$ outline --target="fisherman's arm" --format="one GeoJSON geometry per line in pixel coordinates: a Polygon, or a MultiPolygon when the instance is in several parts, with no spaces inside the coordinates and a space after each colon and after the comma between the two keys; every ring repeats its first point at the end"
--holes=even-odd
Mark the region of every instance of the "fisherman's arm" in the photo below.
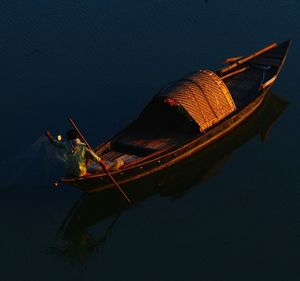
{"type": "Polygon", "coordinates": [[[100,164],[104,171],[107,172],[108,170],[108,168],[104,161],[97,155],[91,150],[88,148],[86,148],[87,157],[100,164]]]}
{"type": "Polygon", "coordinates": [[[61,148],[65,148],[65,144],[64,142],[60,142],[55,139],[48,130],[47,132],[46,130],[45,135],[48,139],[50,143],[57,147],[61,148]]]}

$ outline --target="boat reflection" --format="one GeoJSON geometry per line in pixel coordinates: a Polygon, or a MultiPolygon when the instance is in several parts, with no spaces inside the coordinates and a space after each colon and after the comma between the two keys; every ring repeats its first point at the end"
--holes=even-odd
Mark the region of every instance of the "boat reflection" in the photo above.
{"type": "MultiPolygon", "coordinates": [[[[266,140],[272,126],[277,119],[287,107],[288,103],[274,94],[270,94],[265,100],[259,110],[238,128],[220,140],[217,141],[206,149],[188,159],[176,166],[168,168],[159,174],[137,183],[130,187],[135,191],[134,201],[139,202],[148,197],[158,193],[164,196],[183,196],[187,190],[209,177],[215,176],[221,168],[229,159],[231,153],[256,135],[260,135],[262,142],[266,140]]],[[[118,219],[123,211],[130,207],[124,199],[113,190],[109,190],[106,192],[84,194],[72,208],[62,224],[60,232],[65,243],[61,251],[66,257],[81,259],[98,250],[102,247],[109,237],[118,219]],[[102,232],[99,236],[90,234],[92,226],[102,226],[102,232]]]]}

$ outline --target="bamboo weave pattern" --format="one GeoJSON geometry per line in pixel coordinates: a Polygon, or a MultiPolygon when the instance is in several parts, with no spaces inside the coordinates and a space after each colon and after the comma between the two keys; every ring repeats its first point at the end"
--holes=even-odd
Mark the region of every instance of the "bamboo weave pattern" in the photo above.
{"type": "Polygon", "coordinates": [[[221,79],[214,72],[207,70],[199,70],[201,71],[194,72],[175,82],[171,85],[161,91],[158,96],[171,98],[181,105],[186,110],[199,126],[200,130],[203,131],[218,122],[231,113],[236,109],[234,102],[227,87],[221,79]]]}

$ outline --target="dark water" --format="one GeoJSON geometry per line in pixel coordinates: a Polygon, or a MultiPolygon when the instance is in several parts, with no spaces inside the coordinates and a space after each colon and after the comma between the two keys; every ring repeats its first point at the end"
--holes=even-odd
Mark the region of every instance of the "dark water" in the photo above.
{"type": "Polygon", "coordinates": [[[0,248],[1,280],[289,280],[300,280],[300,242],[299,109],[300,96],[298,66],[300,59],[300,1],[283,1],[193,1],[189,0],[157,1],[76,1],[1,0],[0,5],[0,44],[1,142],[0,213],[1,221],[0,248]],[[265,113],[256,117],[248,127],[243,128],[212,149],[213,153],[174,172],[175,178],[162,174],[160,188],[145,184],[146,188],[158,190],[134,207],[122,209],[123,203],[107,194],[100,198],[82,197],[81,193],[69,187],[52,190],[49,183],[61,172],[61,164],[41,136],[46,128],[58,134],[68,129],[67,117],[71,115],[77,120],[92,145],[96,145],[131,121],[162,85],[196,69],[202,68],[217,69],[224,58],[248,54],[274,41],[281,41],[292,38],[293,44],[284,68],[272,90],[274,95],[267,104],[265,113]]]}

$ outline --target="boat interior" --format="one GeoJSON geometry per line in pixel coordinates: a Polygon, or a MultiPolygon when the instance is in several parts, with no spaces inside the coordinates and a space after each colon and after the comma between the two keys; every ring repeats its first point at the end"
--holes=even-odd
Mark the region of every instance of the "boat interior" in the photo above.
{"type": "Polygon", "coordinates": [[[200,133],[197,124],[183,112],[178,112],[178,108],[175,108],[159,100],[153,100],[144,110],[136,121],[122,134],[113,139],[109,144],[109,147],[102,155],[103,160],[108,161],[122,160],[126,166],[134,164],[141,159],[145,160],[145,158],[151,157],[166,150],[176,146],[177,145],[186,142],[200,133]]]}
{"type": "Polygon", "coordinates": [[[262,90],[269,85],[268,82],[272,83],[276,77],[284,59],[290,42],[286,41],[281,44],[277,47],[271,49],[257,56],[245,63],[234,69],[229,73],[224,75],[224,78],[221,77],[229,90],[233,99],[238,110],[242,108],[247,105],[250,101],[254,99],[262,92],[257,89],[262,90]]]}
{"type": "MultiPolygon", "coordinates": [[[[97,149],[96,153],[101,156],[103,160],[108,161],[122,160],[125,168],[142,161],[182,144],[203,133],[199,129],[197,124],[186,111],[179,106],[171,105],[163,98],[154,98],[146,107],[135,122],[119,135],[115,137],[109,142],[97,149]]],[[[285,42],[280,45],[267,51],[259,55],[251,55],[254,57],[221,75],[216,72],[226,85],[233,99],[237,112],[243,108],[262,93],[263,89],[274,82],[285,57],[289,42],[285,42]]]]}

